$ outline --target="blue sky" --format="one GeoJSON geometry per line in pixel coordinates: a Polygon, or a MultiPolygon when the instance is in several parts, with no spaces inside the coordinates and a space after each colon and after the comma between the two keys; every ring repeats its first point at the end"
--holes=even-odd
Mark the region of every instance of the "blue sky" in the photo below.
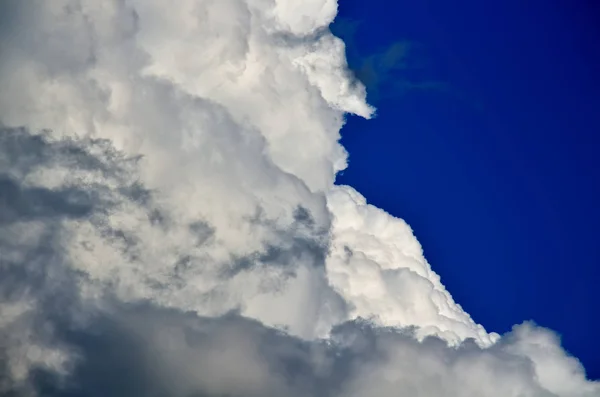
{"type": "Polygon", "coordinates": [[[582,361],[590,378],[600,379],[600,352],[597,285],[600,281],[600,206],[599,169],[600,96],[599,89],[600,52],[594,45],[600,38],[599,12],[584,2],[503,1],[483,2],[472,0],[407,2],[340,0],[340,14],[332,29],[348,43],[347,53],[351,66],[369,88],[369,101],[379,108],[377,119],[368,121],[352,117],[342,132],[343,143],[350,153],[350,166],[338,179],[338,183],[352,185],[364,194],[370,202],[407,221],[412,226],[436,272],[459,303],[490,331],[505,332],[514,324],[531,319],[560,333],[566,349],[582,361]]]}

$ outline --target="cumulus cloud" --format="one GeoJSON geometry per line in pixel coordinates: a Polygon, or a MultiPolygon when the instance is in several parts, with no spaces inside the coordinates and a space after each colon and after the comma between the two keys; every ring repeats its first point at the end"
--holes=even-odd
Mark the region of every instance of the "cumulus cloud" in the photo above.
{"type": "Polygon", "coordinates": [[[335,174],[347,166],[345,149],[338,143],[346,112],[369,118],[374,111],[365,101],[365,89],[347,69],[343,42],[328,31],[338,6],[334,0],[184,0],[173,6],[158,0],[3,1],[0,52],[0,392],[8,395],[101,396],[315,395],[594,396],[599,394],[599,384],[587,381],[579,361],[565,354],[555,334],[529,323],[504,336],[487,332],[457,305],[423,256],[422,249],[407,224],[370,205],[351,187],[334,185],[335,174]]]}

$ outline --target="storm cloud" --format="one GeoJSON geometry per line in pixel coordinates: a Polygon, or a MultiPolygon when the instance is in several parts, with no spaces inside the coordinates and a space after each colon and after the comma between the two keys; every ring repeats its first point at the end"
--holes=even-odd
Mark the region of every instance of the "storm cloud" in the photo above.
{"type": "Polygon", "coordinates": [[[336,0],[183,0],[174,5],[158,0],[3,1],[0,48],[0,392],[5,395],[76,396],[285,396],[304,395],[327,396],[599,396],[599,384],[586,380],[584,368],[561,348],[558,336],[529,322],[502,336],[488,332],[457,305],[430,266],[408,224],[371,205],[352,187],[334,185],[335,174],[347,166],[347,153],[338,141],[346,113],[369,118],[375,110],[365,102],[366,90],[347,68],[343,42],[328,31],[337,11],[336,0]]]}

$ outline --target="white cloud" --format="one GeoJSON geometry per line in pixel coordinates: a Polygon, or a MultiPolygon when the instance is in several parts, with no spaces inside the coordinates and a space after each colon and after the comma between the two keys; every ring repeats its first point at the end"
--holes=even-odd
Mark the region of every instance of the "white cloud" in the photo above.
{"type": "Polygon", "coordinates": [[[0,10],[6,17],[0,47],[0,183],[0,294],[4,299],[0,329],[0,388],[57,396],[80,387],[86,395],[148,395],[151,390],[172,395],[229,393],[233,395],[390,395],[402,392],[423,395],[598,396],[599,385],[587,381],[577,361],[567,356],[551,332],[527,324],[502,337],[487,332],[456,304],[430,267],[408,225],[369,204],[352,188],[333,185],[335,173],[346,167],[346,152],[338,142],[345,111],[369,117],[374,109],[366,104],[364,88],[352,79],[345,60],[343,43],[327,30],[338,9],[334,0],[183,0],[175,6],[160,0],[42,0],[29,2],[7,1],[0,10]],[[109,382],[100,369],[125,380],[109,382]],[[131,349],[132,355],[123,358],[122,349],[131,349]]]}
{"type": "Polygon", "coordinates": [[[497,339],[499,335],[486,333],[482,326],[475,324],[468,314],[457,305],[441,283],[438,275],[433,272],[425,259],[420,245],[406,223],[367,203],[364,197],[349,186],[336,186],[329,192],[328,203],[333,217],[331,254],[327,262],[329,280],[336,290],[353,306],[352,315],[356,317],[371,318],[374,322],[386,326],[419,326],[418,336],[437,335],[452,343],[459,343],[467,338],[474,338],[481,346],[488,346],[497,339]]]}

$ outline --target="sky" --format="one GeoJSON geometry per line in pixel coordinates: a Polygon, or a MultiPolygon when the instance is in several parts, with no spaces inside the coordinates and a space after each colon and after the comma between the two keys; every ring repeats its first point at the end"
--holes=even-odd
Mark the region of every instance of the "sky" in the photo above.
{"type": "MultiPolygon", "coordinates": [[[[537,79],[516,78],[516,47],[505,55],[459,18],[435,22],[455,9],[355,8],[333,0],[180,0],[175,4],[162,0],[6,0],[0,6],[0,395],[13,397],[240,396],[390,397],[400,395],[427,397],[599,397],[600,382],[594,380],[594,306],[586,283],[594,280],[594,221],[591,161],[589,135],[562,135],[558,106],[570,111],[564,100],[535,92],[541,73],[526,60],[537,79]],[[489,51],[489,59],[469,44],[469,36],[489,51]]],[[[592,131],[591,105],[581,94],[568,103],[592,131]]],[[[586,84],[555,80],[554,87],[590,89],[586,84]]],[[[478,25],[494,27],[478,10],[478,25]]],[[[586,64],[572,76],[585,78],[586,64]]]]}
{"type": "Polygon", "coordinates": [[[455,1],[392,2],[343,0],[332,30],[346,41],[350,66],[368,87],[368,100],[378,108],[376,119],[365,121],[351,116],[342,132],[342,142],[350,154],[350,165],[336,181],[356,187],[372,203],[409,222],[424,247],[425,254],[455,298],[478,322],[497,332],[505,332],[516,322],[531,319],[560,333],[566,349],[582,360],[590,377],[600,379],[600,352],[597,284],[600,280],[600,205],[600,136],[600,90],[599,9],[591,2],[504,1],[500,2],[455,1]]]}

